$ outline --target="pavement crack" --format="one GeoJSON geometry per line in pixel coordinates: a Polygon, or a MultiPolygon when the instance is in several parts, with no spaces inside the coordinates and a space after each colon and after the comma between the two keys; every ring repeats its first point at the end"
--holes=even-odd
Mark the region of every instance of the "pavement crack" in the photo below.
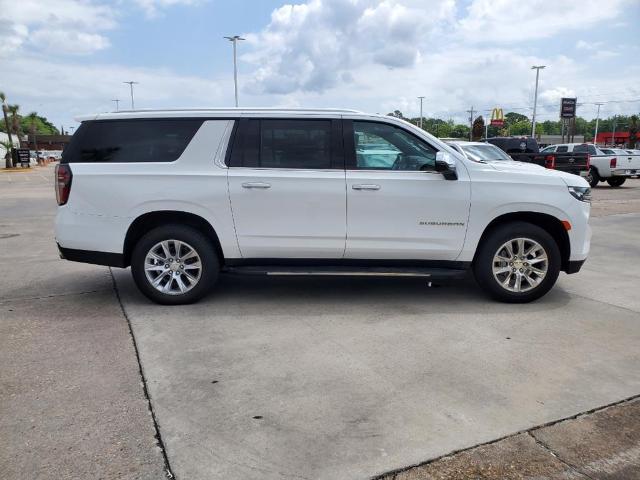
{"type": "Polygon", "coordinates": [[[112,283],[114,292],[119,305],[127,324],[134,349],[143,388],[143,392],[152,420],[155,431],[155,437],[163,457],[165,473],[168,479],[174,479],[176,478],[173,472],[169,461],[164,443],[161,436],[159,424],[152,404],[150,395],[140,356],[139,350],[130,319],[123,304],[117,284],[111,267],[108,268],[112,283]]]}
{"type": "Polygon", "coordinates": [[[555,458],[564,465],[574,472],[584,476],[591,480],[596,480],[596,479],[580,469],[579,467],[571,463],[564,459],[547,444],[536,436],[533,431],[528,431],[527,433],[535,442],[539,446],[555,458]]]}
{"type": "Polygon", "coordinates": [[[95,293],[106,292],[110,292],[110,289],[104,288],[106,289],[100,289],[85,291],[77,292],[73,292],[54,294],[40,296],[24,297],[15,297],[1,300],[0,304],[3,304],[17,301],[32,300],[37,300],[61,297],[80,295],[85,295],[95,293]]]}

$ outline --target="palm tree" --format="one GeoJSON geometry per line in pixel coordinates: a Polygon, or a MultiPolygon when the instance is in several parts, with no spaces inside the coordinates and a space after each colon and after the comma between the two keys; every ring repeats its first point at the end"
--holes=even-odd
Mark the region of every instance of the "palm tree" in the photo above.
{"type": "Polygon", "coordinates": [[[8,107],[9,112],[11,112],[11,128],[18,138],[20,137],[21,129],[20,116],[18,112],[20,107],[16,104],[10,105],[8,107]]]}
{"type": "Polygon", "coordinates": [[[2,147],[6,150],[5,159],[6,164],[6,168],[10,168],[12,167],[11,156],[12,143],[8,141],[0,141],[0,147],[2,147]]]}
{"type": "Polygon", "coordinates": [[[7,113],[8,109],[8,106],[6,102],[6,97],[4,92],[0,92],[0,101],[2,104],[2,109],[4,120],[5,126],[7,133],[10,146],[7,150],[9,154],[5,156],[5,165],[7,169],[12,167],[11,149],[13,148],[13,141],[12,136],[11,129],[9,125],[7,113]]]}

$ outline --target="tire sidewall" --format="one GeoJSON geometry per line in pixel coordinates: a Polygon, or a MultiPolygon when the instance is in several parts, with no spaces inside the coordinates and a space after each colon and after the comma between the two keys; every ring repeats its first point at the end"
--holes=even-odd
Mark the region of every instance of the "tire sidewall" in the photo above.
{"type": "Polygon", "coordinates": [[[166,305],[176,305],[193,303],[208,294],[218,278],[219,270],[219,261],[210,240],[201,232],[189,226],[177,225],[166,225],[152,230],[143,236],[136,245],[132,253],[131,262],[131,269],[134,280],[141,292],[154,302],[166,305]],[[150,283],[146,276],[144,266],[146,255],[153,246],[162,241],[171,239],[180,240],[190,245],[200,256],[202,267],[201,277],[196,285],[186,293],[178,295],[169,295],[156,290],[150,283]]]}
{"type": "Polygon", "coordinates": [[[553,237],[543,229],[535,225],[524,222],[517,222],[498,227],[488,234],[480,247],[474,263],[474,271],[477,283],[494,299],[509,303],[525,303],[538,299],[547,293],[554,285],[559,275],[561,264],[561,257],[559,248],[553,237]],[[526,292],[512,292],[503,288],[494,277],[492,267],[494,256],[499,247],[509,240],[522,237],[529,238],[537,242],[545,249],[548,259],[548,271],[543,281],[535,288],[526,292]]]}
{"type": "Polygon", "coordinates": [[[600,181],[600,178],[598,173],[596,169],[592,167],[589,172],[589,176],[588,181],[591,187],[594,188],[597,186],[600,181]]]}
{"type": "Polygon", "coordinates": [[[622,178],[619,177],[617,178],[608,179],[607,182],[611,187],[616,188],[620,187],[621,186],[626,182],[626,178],[622,177],[622,178]]]}

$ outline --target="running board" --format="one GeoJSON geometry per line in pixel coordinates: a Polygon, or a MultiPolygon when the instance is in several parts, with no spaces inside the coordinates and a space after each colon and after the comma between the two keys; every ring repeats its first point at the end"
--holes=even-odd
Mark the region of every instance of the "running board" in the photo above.
{"type": "Polygon", "coordinates": [[[232,274],[251,275],[286,276],[376,276],[399,277],[424,277],[434,279],[460,279],[466,276],[467,270],[461,269],[434,268],[418,267],[411,268],[405,267],[363,267],[341,266],[332,267],[328,266],[316,267],[292,266],[278,266],[267,265],[263,266],[236,266],[224,268],[223,272],[232,274]]]}

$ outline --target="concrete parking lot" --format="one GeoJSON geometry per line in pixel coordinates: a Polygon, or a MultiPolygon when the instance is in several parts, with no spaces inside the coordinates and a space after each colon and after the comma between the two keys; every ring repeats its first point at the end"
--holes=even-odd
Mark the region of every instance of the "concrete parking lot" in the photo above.
{"type": "Polygon", "coordinates": [[[163,478],[168,469],[177,479],[364,479],[396,471],[386,478],[634,478],[640,475],[640,438],[631,435],[587,454],[568,444],[614,418],[633,432],[640,431],[636,397],[640,392],[640,180],[630,180],[619,190],[605,186],[594,189],[592,254],[579,275],[562,275],[556,288],[540,301],[527,305],[502,305],[485,299],[471,281],[429,288],[421,279],[223,277],[215,293],[194,306],[166,307],[151,304],[135,290],[129,271],[59,261],[51,229],[55,209],[50,168],[0,176],[0,257],[6,273],[0,279],[0,470],[6,478],[163,478]],[[464,466],[492,456],[544,462],[551,451],[555,467],[519,476],[486,476],[477,469],[466,477],[464,466]],[[624,415],[601,408],[624,400],[624,415]],[[443,461],[429,462],[461,450],[466,450],[443,461]],[[595,417],[580,415],[596,409],[595,417]]]}

